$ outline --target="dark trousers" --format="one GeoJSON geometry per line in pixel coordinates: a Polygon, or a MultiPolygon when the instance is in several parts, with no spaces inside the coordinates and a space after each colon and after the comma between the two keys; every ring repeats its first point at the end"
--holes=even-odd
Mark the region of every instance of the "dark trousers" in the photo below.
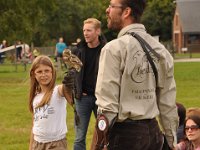
{"type": "Polygon", "coordinates": [[[112,129],[110,134],[109,145],[108,150],[160,150],[162,149],[163,139],[162,132],[161,132],[157,122],[156,119],[153,119],[149,120],[133,121],[127,120],[125,121],[120,123],[118,122],[115,123],[112,129]]]}
{"type": "Polygon", "coordinates": [[[17,48],[16,53],[16,58],[17,60],[21,60],[22,59],[21,54],[22,48],[17,48]]]}
{"type": "Polygon", "coordinates": [[[95,103],[96,99],[96,97],[91,95],[83,95],[81,99],[79,100],[75,100],[76,109],[80,119],[80,123],[77,125],[75,125],[75,131],[76,135],[74,145],[74,150],[86,150],[86,137],[89,124],[90,120],[90,118],[93,111],[94,114],[96,118],[97,114],[97,107],[95,103]]]}

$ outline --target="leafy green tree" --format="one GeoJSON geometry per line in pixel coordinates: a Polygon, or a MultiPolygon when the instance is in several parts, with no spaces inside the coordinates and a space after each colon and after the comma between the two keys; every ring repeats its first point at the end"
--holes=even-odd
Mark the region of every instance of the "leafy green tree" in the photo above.
{"type": "MultiPolygon", "coordinates": [[[[82,28],[84,20],[90,17],[94,17],[98,19],[102,22],[102,30],[108,41],[112,39],[117,36],[113,32],[107,29],[106,13],[105,12],[108,5],[110,1],[92,0],[27,0],[0,0],[0,40],[6,39],[10,44],[14,44],[16,40],[21,40],[29,44],[33,42],[35,46],[55,46],[56,41],[60,36],[64,37],[66,43],[69,44],[75,41],[77,37],[82,37],[82,28]]],[[[162,40],[167,40],[171,38],[171,33],[172,21],[174,10],[174,4],[169,0],[148,0],[148,6],[144,14],[143,21],[147,28],[150,33],[154,35],[160,35],[162,40]]]]}
{"type": "Polygon", "coordinates": [[[142,21],[145,25],[149,33],[150,33],[153,35],[159,35],[161,40],[167,40],[171,39],[172,35],[172,23],[175,7],[175,6],[172,0],[161,0],[163,1],[157,0],[149,0],[148,3],[148,4],[143,16],[142,21]]]}

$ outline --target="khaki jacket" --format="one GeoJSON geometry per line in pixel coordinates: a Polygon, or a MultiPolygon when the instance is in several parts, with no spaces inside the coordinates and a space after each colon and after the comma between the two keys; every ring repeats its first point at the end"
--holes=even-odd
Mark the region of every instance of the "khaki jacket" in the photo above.
{"type": "Polygon", "coordinates": [[[118,35],[118,38],[106,44],[103,48],[101,52],[99,65],[99,69],[96,87],[96,93],[98,109],[99,113],[103,112],[107,116],[110,122],[117,115],[117,121],[120,122],[128,118],[135,120],[146,119],[151,119],[159,116],[160,122],[165,132],[168,142],[171,147],[176,144],[176,133],[178,125],[178,116],[175,102],[176,98],[176,86],[174,78],[174,65],[172,57],[166,48],[150,35],[146,33],[145,27],[141,24],[132,24],[122,29],[118,35]],[[126,34],[129,32],[135,32],[147,41],[156,52],[160,55],[160,60],[152,55],[155,64],[158,71],[158,85],[160,89],[158,100],[155,92],[156,83],[153,71],[139,42],[133,36],[126,34]]]}

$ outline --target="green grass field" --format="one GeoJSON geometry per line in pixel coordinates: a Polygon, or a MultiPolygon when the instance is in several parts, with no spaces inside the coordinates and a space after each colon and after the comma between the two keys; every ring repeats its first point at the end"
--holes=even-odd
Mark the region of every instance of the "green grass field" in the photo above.
{"type": "MultiPolygon", "coordinates": [[[[29,137],[32,123],[31,120],[31,115],[28,110],[28,90],[29,88],[28,71],[25,72],[23,66],[19,65],[15,73],[15,66],[0,66],[0,150],[28,150],[29,137]]],[[[200,74],[200,62],[194,62],[190,63],[175,63],[175,76],[177,87],[177,101],[183,103],[187,107],[200,107],[200,74]]],[[[67,133],[68,145],[69,150],[72,150],[74,138],[74,129],[73,110],[69,107],[67,108],[68,112],[67,123],[69,132],[67,133]]],[[[87,139],[87,148],[88,150],[91,142],[92,134],[94,126],[94,118],[93,116],[90,124],[87,139]]],[[[58,79],[58,83],[62,80],[58,79]]]]}
{"type": "Polygon", "coordinates": [[[200,107],[200,85],[200,62],[191,62],[189,63],[175,63],[175,78],[177,86],[177,101],[183,103],[187,108],[190,107],[200,107]]]}

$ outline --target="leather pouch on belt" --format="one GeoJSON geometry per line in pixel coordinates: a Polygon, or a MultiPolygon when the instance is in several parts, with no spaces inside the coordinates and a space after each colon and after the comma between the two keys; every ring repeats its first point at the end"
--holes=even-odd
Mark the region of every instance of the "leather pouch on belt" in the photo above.
{"type": "Polygon", "coordinates": [[[109,122],[106,116],[102,114],[101,114],[99,115],[98,115],[95,127],[94,136],[93,134],[93,139],[91,147],[91,150],[107,150],[108,142],[108,136],[109,138],[108,132],[109,126],[109,122]]]}

